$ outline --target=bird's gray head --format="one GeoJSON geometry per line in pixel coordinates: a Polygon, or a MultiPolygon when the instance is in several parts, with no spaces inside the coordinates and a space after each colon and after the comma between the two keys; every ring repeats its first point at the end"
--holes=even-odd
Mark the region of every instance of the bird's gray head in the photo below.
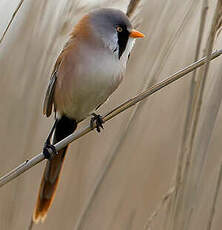
{"type": "MultiPolygon", "coordinates": [[[[89,15],[90,21],[92,25],[92,28],[97,36],[100,37],[104,45],[105,46],[111,50],[119,59],[123,56],[128,57],[129,54],[133,46],[136,36],[131,36],[132,31],[134,31],[128,17],[121,11],[117,9],[106,8],[102,8],[92,11],[89,15]]],[[[142,33],[140,33],[140,34],[142,38],[142,33]]]]}

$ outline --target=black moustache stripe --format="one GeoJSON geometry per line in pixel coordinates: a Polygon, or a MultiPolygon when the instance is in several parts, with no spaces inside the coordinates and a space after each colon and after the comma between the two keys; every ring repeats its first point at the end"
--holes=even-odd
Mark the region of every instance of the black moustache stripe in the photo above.
{"type": "Polygon", "coordinates": [[[129,32],[126,30],[121,31],[123,32],[118,32],[118,39],[119,51],[118,55],[119,59],[120,59],[126,48],[127,43],[129,38],[129,32]]]}

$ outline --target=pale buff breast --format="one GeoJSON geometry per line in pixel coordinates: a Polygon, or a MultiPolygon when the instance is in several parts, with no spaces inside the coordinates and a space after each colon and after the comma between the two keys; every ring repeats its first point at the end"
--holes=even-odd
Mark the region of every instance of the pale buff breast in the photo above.
{"type": "Polygon", "coordinates": [[[100,105],[104,103],[117,87],[120,83],[126,67],[108,50],[100,48],[99,47],[91,49],[86,45],[79,48],[73,48],[68,55],[64,58],[58,71],[57,83],[56,85],[54,102],[55,102],[56,109],[60,114],[64,114],[69,117],[79,121],[85,118],[100,105]]]}

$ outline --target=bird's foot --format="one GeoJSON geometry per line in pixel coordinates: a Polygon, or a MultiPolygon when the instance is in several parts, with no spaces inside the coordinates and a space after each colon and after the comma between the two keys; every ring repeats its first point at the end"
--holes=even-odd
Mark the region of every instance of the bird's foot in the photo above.
{"type": "Polygon", "coordinates": [[[104,129],[103,124],[104,122],[101,115],[98,115],[94,113],[92,113],[92,117],[93,116],[90,121],[90,126],[92,130],[94,127],[94,121],[96,124],[96,128],[97,132],[100,132],[101,129],[100,128],[104,129]]]}
{"type": "Polygon", "coordinates": [[[43,154],[45,158],[45,159],[49,159],[50,160],[54,154],[58,154],[57,153],[55,146],[49,143],[51,142],[47,141],[46,141],[43,148],[43,154]]]}

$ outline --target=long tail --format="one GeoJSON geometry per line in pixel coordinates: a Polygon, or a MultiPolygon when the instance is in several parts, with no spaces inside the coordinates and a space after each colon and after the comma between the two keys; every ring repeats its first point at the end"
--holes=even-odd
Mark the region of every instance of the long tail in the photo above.
{"type": "MultiPolygon", "coordinates": [[[[43,174],[36,204],[33,215],[33,222],[38,223],[41,219],[41,222],[43,222],[47,215],[49,208],[51,205],[54,198],[56,189],[58,184],[59,178],[67,148],[69,146],[66,146],[66,147],[59,151],[57,155],[51,160],[47,161],[47,163],[43,174]]],[[[59,120],[58,119],[56,126],[53,140],[53,144],[54,144],[60,141],[75,131],[77,124],[75,120],[72,120],[64,116],[59,120]]]]}

